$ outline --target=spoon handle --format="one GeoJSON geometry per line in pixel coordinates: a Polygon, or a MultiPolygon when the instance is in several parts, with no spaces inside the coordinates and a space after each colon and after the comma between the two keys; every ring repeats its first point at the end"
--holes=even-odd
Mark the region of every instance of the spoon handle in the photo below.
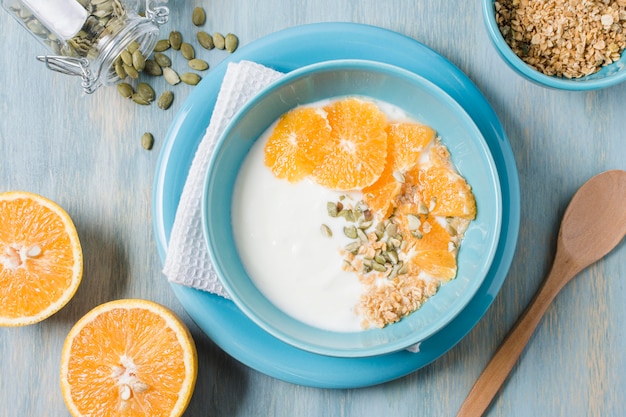
{"type": "Polygon", "coordinates": [[[475,417],[482,416],[517,361],[545,312],[562,287],[575,273],[567,262],[561,262],[557,253],[557,258],[548,277],[529,305],[504,340],[472,388],[457,414],[457,417],[475,417]]]}

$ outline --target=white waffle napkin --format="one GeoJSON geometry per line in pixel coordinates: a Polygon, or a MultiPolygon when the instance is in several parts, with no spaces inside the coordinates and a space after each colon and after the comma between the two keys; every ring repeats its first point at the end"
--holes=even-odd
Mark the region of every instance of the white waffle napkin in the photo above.
{"type": "MultiPolygon", "coordinates": [[[[283,74],[261,65],[248,61],[242,61],[238,63],[230,63],[227,68],[208,127],[195,155],[184,187],[176,214],[167,251],[163,272],[171,282],[210,292],[231,299],[221,284],[211,263],[202,230],[201,209],[201,197],[210,158],[217,140],[237,111],[255,94],[283,74]]],[[[419,352],[420,342],[405,349],[414,353],[419,352]]]]}
{"type": "Polygon", "coordinates": [[[195,155],[182,193],[172,230],[163,271],[169,281],[214,293],[224,297],[230,298],[220,282],[212,266],[203,236],[201,214],[201,197],[208,165],[217,140],[237,111],[254,95],[264,87],[281,76],[282,74],[264,66],[248,61],[242,61],[238,63],[230,63],[227,68],[208,127],[195,155]]]}

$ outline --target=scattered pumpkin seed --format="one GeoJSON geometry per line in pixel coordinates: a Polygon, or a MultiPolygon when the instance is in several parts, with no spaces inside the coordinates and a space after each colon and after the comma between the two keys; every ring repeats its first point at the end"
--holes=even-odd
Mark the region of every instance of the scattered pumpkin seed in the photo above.
{"type": "Polygon", "coordinates": [[[225,38],[225,48],[228,52],[232,53],[236,50],[238,46],[238,41],[239,43],[237,36],[231,33],[228,33],[225,38]]]}
{"type": "Polygon", "coordinates": [[[373,269],[379,272],[386,272],[387,270],[387,268],[385,266],[375,262],[376,263],[372,263],[372,269],[373,269]]]}
{"type": "Polygon", "coordinates": [[[123,82],[118,84],[117,85],[117,89],[120,95],[125,98],[131,98],[134,92],[132,86],[127,83],[123,82]]]}
{"type": "Polygon", "coordinates": [[[155,97],[155,92],[153,88],[148,84],[144,82],[140,82],[137,86],[137,93],[142,97],[148,102],[150,102],[154,101],[155,97]]]}
{"type": "Polygon", "coordinates": [[[147,59],[145,63],[145,65],[144,72],[152,76],[158,76],[162,75],[163,72],[160,65],[154,60],[152,59],[147,59]]]}
{"type": "Polygon", "coordinates": [[[201,78],[198,74],[189,72],[181,75],[180,76],[180,80],[186,84],[191,85],[196,85],[200,82],[201,78]]]}
{"type": "Polygon", "coordinates": [[[339,215],[344,217],[348,222],[355,222],[356,219],[354,214],[353,210],[345,209],[347,210],[342,210],[339,214],[339,215]]]}
{"type": "Polygon", "coordinates": [[[154,139],[152,134],[148,132],[147,132],[142,135],[141,139],[142,147],[147,150],[151,150],[153,146],[154,142],[154,139]]]}
{"type": "Polygon", "coordinates": [[[212,36],[206,32],[200,30],[197,34],[197,38],[200,45],[204,48],[208,50],[212,50],[215,47],[212,36]]]}
{"type": "Polygon", "coordinates": [[[181,53],[185,59],[190,60],[195,58],[195,51],[192,45],[188,43],[184,42],[181,44],[180,51],[181,53]]]}
{"type": "Polygon", "coordinates": [[[368,238],[365,233],[364,233],[362,229],[358,228],[357,227],[356,231],[358,238],[363,242],[368,242],[369,239],[368,238]]]}
{"type": "Polygon", "coordinates": [[[170,67],[171,65],[171,60],[168,56],[164,54],[159,52],[160,53],[155,53],[153,58],[158,65],[163,68],[166,67],[170,67]]]}
{"type": "Polygon", "coordinates": [[[170,107],[173,101],[174,97],[173,92],[169,91],[164,91],[159,98],[157,102],[157,106],[161,109],[166,110],[170,107]]]}
{"type": "Polygon", "coordinates": [[[177,72],[172,69],[172,68],[168,67],[164,67],[163,70],[163,75],[166,81],[171,85],[175,85],[179,83],[180,83],[181,79],[177,72]]]}
{"type": "Polygon", "coordinates": [[[363,230],[366,230],[372,226],[373,222],[374,221],[370,220],[368,221],[362,221],[360,222],[358,227],[363,230]]]}
{"type": "Polygon", "coordinates": [[[182,40],[182,36],[180,32],[178,31],[171,31],[169,35],[169,42],[171,47],[175,50],[180,50],[183,41],[182,40]]]}
{"type": "Polygon", "coordinates": [[[188,63],[189,67],[195,70],[199,71],[203,71],[207,69],[208,69],[209,65],[206,61],[196,58],[188,61],[188,63]]]}
{"type": "Polygon", "coordinates": [[[155,46],[153,51],[156,52],[162,52],[167,50],[171,48],[169,39],[160,39],[162,40],[158,40],[155,46]]]}
{"type": "Polygon", "coordinates": [[[387,262],[386,258],[382,255],[380,254],[378,254],[374,256],[374,261],[378,263],[379,264],[383,265],[387,262]]]}
{"type": "Polygon", "coordinates": [[[332,237],[332,230],[326,224],[322,224],[320,228],[320,230],[323,236],[328,238],[332,237]]]}
{"type": "Polygon", "coordinates": [[[427,206],[426,205],[423,201],[420,201],[418,205],[418,214],[428,214],[429,211],[427,206]]]}
{"type": "Polygon", "coordinates": [[[134,93],[131,97],[132,101],[140,105],[148,105],[151,103],[138,93],[134,93]]]}
{"type": "Polygon", "coordinates": [[[213,35],[213,40],[214,44],[217,49],[224,50],[225,48],[225,40],[224,36],[220,33],[216,31],[213,35]]]}
{"type": "Polygon", "coordinates": [[[195,7],[193,11],[192,16],[192,23],[196,26],[201,26],[205,24],[206,18],[206,14],[203,8],[199,7],[195,7]]]}

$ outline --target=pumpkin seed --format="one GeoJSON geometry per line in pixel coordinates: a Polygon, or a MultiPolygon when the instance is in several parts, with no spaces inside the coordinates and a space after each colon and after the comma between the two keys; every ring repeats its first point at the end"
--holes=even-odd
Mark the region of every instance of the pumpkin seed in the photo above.
{"type": "Polygon", "coordinates": [[[117,89],[120,95],[125,98],[131,98],[134,92],[132,86],[129,84],[124,82],[122,83],[117,84],[117,89]]]}
{"type": "Polygon", "coordinates": [[[148,102],[152,102],[155,98],[155,92],[153,88],[148,84],[143,82],[140,82],[137,86],[137,93],[142,97],[148,102]]]}
{"type": "Polygon", "coordinates": [[[407,217],[408,226],[409,230],[414,231],[420,228],[421,222],[418,216],[416,216],[412,214],[409,214],[405,217],[407,217]]]}
{"type": "Polygon", "coordinates": [[[123,50],[120,55],[120,57],[125,65],[130,66],[134,65],[133,64],[132,54],[127,50],[123,50]]]}
{"type": "Polygon", "coordinates": [[[209,65],[206,61],[196,58],[188,61],[188,63],[189,67],[195,70],[199,71],[203,71],[207,69],[208,69],[209,65]]]}
{"type": "Polygon", "coordinates": [[[332,237],[332,230],[326,224],[322,224],[320,228],[320,230],[323,236],[326,237],[332,237]]]}
{"type": "Polygon", "coordinates": [[[191,85],[196,85],[200,82],[201,78],[198,74],[189,72],[185,73],[180,76],[180,80],[186,84],[191,85]]]}
{"type": "Polygon", "coordinates": [[[176,31],[171,31],[169,35],[169,42],[171,47],[175,50],[180,50],[182,43],[182,36],[180,32],[176,31]]]}
{"type": "Polygon", "coordinates": [[[429,212],[429,210],[425,203],[422,201],[420,201],[418,205],[418,214],[428,214],[429,212]]]}
{"type": "Polygon", "coordinates": [[[237,36],[231,33],[230,33],[226,35],[225,40],[225,48],[228,52],[232,53],[236,50],[238,46],[238,41],[239,43],[237,36]]]}
{"type": "Polygon", "coordinates": [[[183,42],[180,48],[181,53],[185,59],[190,60],[195,58],[195,53],[194,49],[191,44],[184,42],[183,42]]]}
{"type": "Polygon", "coordinates": [[[206,20],[206,14],[203,8],[199,7],[195,7],[193,11],[192,16],[192,23],[196,26],[203,26],[206,20]]]}
{"type": "Polygon", "coordinates": [[[162,53],[155,53],[154,55],[154,59],[157,64],[161,67],[170,67],[171,65],[171,59],[166,55],[162,53]]]}
{"type": "Polygon", "coordinates": [[[368,239],[366,235],[363,231],[362,229],[358,228],[357,227],[356,231],[358,238],[363,242],[368,242],[368,239]]]}
{"type": "Polygon", "coordinates": [[[368,221],[361,221],[359,224],[359,228],[363,230],[366,230],[372,226],[373,222],[374,221],[370,220],[368,221]]]}
{"type": "Polygon", "coordinates": [[[347,252],[356,253],[359,249],[361,246],[361,242],[355,241],[357,242],[353,242],[345,246],[344,248],[347,252]]]}
{"type": "Polygon", "coordinates": [[[162,75],[163,72],[160,65],[156,63],[157,62],[152,59],[147,59],[145,63],[145,65],[144,72],[152,76],[158,76],[162,75]]]}
{"type": "Polygon", "coordinates": [[[124,64],[123,65],[124,71],[126,72],[128,76],[134,79],[136,79],[139,77],[139,73],[131,64],[131,66],[124,64]]]}
{"type": "Polygon", "coordinates": [[[375,255],[374,260],[376,262],[379,264],[384,265],[387,261],[384,256],[383,256],[379,254],[377,255],[375,255]]]}
{"type": "Polygon", "coordinates": [[[339,204],[341,203],[328,202],[327,205],[327,211],[329,216],[332,217],[337,217],[341,209],[339,209],[339,204]]]}
{"type": "Polygon", "coordinates": [[[170,91],[164,91],[159,98],[157,102],[157,106],[161,109],[166,110],[170,107],[173,101],[174,97],[173,93],[170,91]]]}
{"type": "Polygon", "coordinates": [[[131,97],[132,101],[140,105],[148,105],[151,103],[148,101],[142,96],[138,93],[134,93],[131,97]]]}
{"type": "Polygon", "coordinates": [[[390,262],[395,265],[399,262],[399,259],[396,251],[392,250],[390,250],[386,252],[386,256],[388,257],[390,262]]]}
{"type": "Polygon", "coordinates": [[[171,85],[175,85],[179,83],[180,83],[181,79],[177,72],[172,69],[169,67],[164,67],[163,70],[163,75],[166,81],[171,85]]]}
{"type": "Polygon", "coordinates": [[[148,132],[147,132],[142,135],[141,139],[142,147],[147,150],[153,149],[152,148],[154,143],[154,139],[152,134],[148,132]]]}
{"type": "Polygon", "coordinates": [[[140,46],[138,42],[137,41],[133,41],[128,45],[127,50],[132,54],[139,49],[140,46]]]}
{"type": "Polygon", "coordinates": [[[213,40],[214,44],[217,49],[224,50],[225,48],[225,40],[224,36],[221,33],[217,32],[213,34],[213,40]]]}
{"type": "Polygon", "coordinates": [[[343,229],[344,235],[351,239],[356,239],[358,236],[357,232],[357,228],[354,226],[345,226],[343,229]]]}
{"type": "Polygon", "coordinates": [[[163,39],[158,41],[157,42],[153,51],[156,52],[162,52],[167,50],[170,49],[170,43],[169,39],[163,39]]]}
{"type": "Polygon", "coordinates": [[[146,60],[142,53],[138,50],[135,50],[132,54],[132,65],[137,71],[142,72],[145,67],[145,62],[146,60]]]}
{"type": "Polygon", "coordinates": [[[212,50],[215,47],[212,36],[206,32],[200,30],[197,34],[197,38],[200,45],[204,48],[208,50],[212,50]]]}
{"type": "Polygon", "coordinates": [[[115,63],[114,68],[116,73],[119,78],[122,79],[126,78],[127,75],[125,70],[124,69],[123,64],[120,59],[115,63]]]}
{"type": "Polygon", "coordinates": [[[375,263],[372,264],[372,269],[379,272],[386,272],[387,270],[387,268],[385,266],[375,262],[375,263]]]}

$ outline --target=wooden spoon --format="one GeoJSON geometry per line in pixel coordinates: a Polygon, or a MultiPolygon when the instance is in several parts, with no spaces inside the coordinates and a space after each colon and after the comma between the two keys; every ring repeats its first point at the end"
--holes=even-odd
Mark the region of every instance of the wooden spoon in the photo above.
{"type": "Polygon", "coordinates": [[[502,385],[519,357],[548,307],[559,292],[572,278],[585,268],[603,257],[619,244],[626,234],[626,171],[615,170],[602,173],[590,179],[576,192],[566,210],[561,225],[558,237],[555,259],[551,270],[537,294],[504,340],[487,366],[474,385],[458,412],[457,417],[477,417],[483,414],[502,385]]]}

